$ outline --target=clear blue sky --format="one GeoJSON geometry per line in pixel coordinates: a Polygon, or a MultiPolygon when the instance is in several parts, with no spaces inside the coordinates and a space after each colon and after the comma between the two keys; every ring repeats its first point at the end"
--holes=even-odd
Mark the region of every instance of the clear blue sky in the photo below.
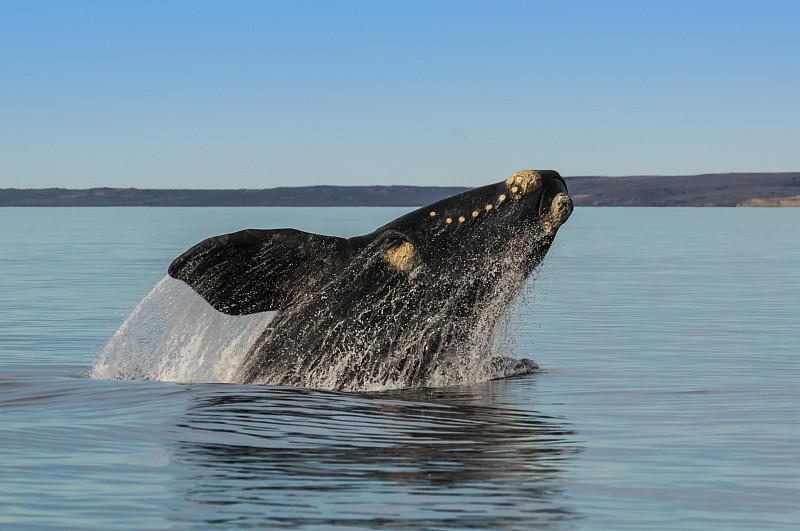
{"type": "Polygon", "coordinates": [[[685,174],[738,171],[800,171],[800,1],[748,1],[421,1],[160,1],[2,0],[0,8],[0,187],[258,188],[317,184],[422,184],[475,186],[501,179],[522,168],[553,168],[565,175],[685,174]]]}

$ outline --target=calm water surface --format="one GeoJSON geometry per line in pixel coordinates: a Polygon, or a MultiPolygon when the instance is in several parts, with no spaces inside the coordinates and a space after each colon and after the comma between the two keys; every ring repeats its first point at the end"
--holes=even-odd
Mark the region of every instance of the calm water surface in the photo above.
{"type": "Polygon", "coordinates": [[[514,312],[506,341],[517,356],[534,358],[545,370],[533,376],[461,387],[360,394],[254,386],[92,380],[85,377],[101,349],[134,306],[161,279],[173,258],[204,237],[247,227],[289,227],[344,236],[368,232],[406,209],[196,208],[2,209],[0,222],[0,527],[12,529],[221,529],[244,528],[531,529],[796,529],[800,527],[800,324],[800,230],[800,210],[579,208],[561,231],[545,263],[514,312]]]}

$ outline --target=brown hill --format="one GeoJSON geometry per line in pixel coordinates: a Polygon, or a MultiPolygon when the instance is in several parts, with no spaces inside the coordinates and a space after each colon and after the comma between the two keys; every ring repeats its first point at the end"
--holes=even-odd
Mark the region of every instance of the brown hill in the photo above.
{"type": "MultiPolygon", "coordinates": [[[[120,188],[65,189],[0,189],[0,206],[418,206],[427,204],[467,189],[462,187],[372,186],[312,186],[308,187],[287,187],[257,190],[250,189],[230,190],[180,190],[120,188]]],[[[684,176],[579,177],[567,177],[569,191],[578,206],[800,206],[800,172],[792,173],[737,173],[684,176]]]]}
{"type": "Polygon", "coordinates": [[[371,186],[312,186],[308,187],[286,187],[267,189],[216,190],[108,188],[76,189],[0,189],[0,206],[305,206],[414,206],[427,204],[467,189],[462,187],[371,186]]]}
{"type": "Polygon", "coordinates": [[[775,200],[800,195],[800,172],[794,173],[744,173],[710,174],[686,176],[642,176],[609,178],[605,177],[575,177],[567,179],[570,194],[577,206],[735,206],[740,205],[757,206],[747,202],[754,199],[764,200],[778,204],[775,200]]]}

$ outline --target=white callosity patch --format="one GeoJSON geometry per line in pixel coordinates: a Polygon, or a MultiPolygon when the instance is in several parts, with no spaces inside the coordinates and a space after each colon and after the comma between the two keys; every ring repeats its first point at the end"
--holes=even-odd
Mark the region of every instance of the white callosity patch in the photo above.
{"type": "Polygon", "coordinates": [[[395,247],[391,248],[384,252],[384,258],[390,268],[397,271],[409,271],[413,268],[414,264],[418,259],[418,254],[413,244],[409,241],[405,241],[395,247]]]}
{"type": "Polygon", "coordinates": [[[541,188],[543,181],[539,172],[532,170],[523,170],[516,173],[506,180],[506,184],[513,199],[517,200],[521,199],[524,195],[531,193],[541,188]]]}
{"type": "Polygon", "coordinates": [[[275,313],[266,312],[241,316],[230,316],[217,311],[185,283],[167,276],[153,289],[131,313],[103,350],[90,376],[99,379],[118,379],[193,382],[231,382],[246,354],[275,313]]]}
{"type": "Polygon", "coordinates": [[[568,218],[571,214],[573,209],[573,201],[567,194],[559,193],[553,199],[549,211],[542,221],[541,224],[543,234],[548,237],[554,236],[556,231],[568,218]]]}

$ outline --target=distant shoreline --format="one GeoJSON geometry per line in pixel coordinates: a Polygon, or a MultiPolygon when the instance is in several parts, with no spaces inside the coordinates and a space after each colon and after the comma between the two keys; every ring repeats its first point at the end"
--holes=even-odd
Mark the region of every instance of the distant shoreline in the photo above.
{"type": "MultiPolygon", "coordinates": [[[[214,190],[110,188],[70,189],[59,188],[37,189],[0,189],[0,207],[77,207],[134,206],[168,207],[319,206],[421,206],[469,189],[463,187],[390,186],[309,186],[264,189],[214,190]]],[[[800,207],[800,172],[783,173],[735,173],[686,176],[576,177],[565,178],[576,206],[709,206],[800,207]]]]}

